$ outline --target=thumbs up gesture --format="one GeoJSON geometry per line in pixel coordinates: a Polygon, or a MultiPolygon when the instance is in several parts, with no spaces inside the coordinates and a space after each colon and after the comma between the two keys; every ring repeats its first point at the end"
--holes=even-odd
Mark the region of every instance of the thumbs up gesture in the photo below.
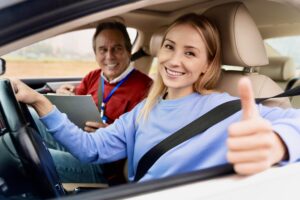
{"type": "Polygon", "coordinates": [[[228,149],[227,158],[229,162],[233,164],[236,172],[243,175],[248,175],[260,172],[268,168],[284,159],[287,152],[286,146],[278,135],[273,131],[271,123],[261,117],[255,103],[251,84],[249,79],[243,77],[239,82],[238,88],[242,107],[242,117],[241,121],[231,124],[228,129],[228,136],[227,143],[228,149]]]}

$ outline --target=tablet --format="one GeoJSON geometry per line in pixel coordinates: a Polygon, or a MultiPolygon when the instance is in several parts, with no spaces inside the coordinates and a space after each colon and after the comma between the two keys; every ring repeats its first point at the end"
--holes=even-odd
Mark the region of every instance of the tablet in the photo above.
{"type": "Polygon", "coordinates": [[[59,81],[61,82],[47,82],[46,84],[52,91],[56,91],[60,86],[68,84],[68,85],[72,85],[75,86],[79,84],[81,82],[79,81],[63,81],[65,82],[59,81]]]}
{"type": "Polygon", "coordinates": [[[100,114],[93,100],[91,95],[76,95],[70,96],[54,94],[48,94],[44,96],[46,96],[61,112],[66,114],[70,120],[71,121],[79,127],[83,129],[85,125],[86,121],[94,121],[98,122],[102,121],[100,117],[100,114]]]}

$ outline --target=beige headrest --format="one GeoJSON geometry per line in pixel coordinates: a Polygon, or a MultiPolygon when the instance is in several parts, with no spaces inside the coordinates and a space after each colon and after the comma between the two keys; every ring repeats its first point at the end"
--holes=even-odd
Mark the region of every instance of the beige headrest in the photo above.
{"type": "Polygon", "coordinates": [[[103,20],[101,20],[101,23],[108,22],[118,22],[124,24],[125,24],[125,22],[124,18],[123,18],[119,16],[115,16],[113,17],[107,18],[103,20]]]}
{"type": "Polygon", "coordinates": [[[275,81],[286,81],[296,76],[296,68],[294,63],[292,59],[288,57],[270,57],[269,60],[269,64],[259,68],[259,73],[265,75],[269,77],[275,81]]]}
{"type": "Polygon", "coordinates": [[[150,55],[154,57],[156,57],[159,50],[160,49],[164,34],[167,29],[167,26],[162,26],[164,27],[161,27],[155,32],[153,34],[150,41],[150,55]]]}
{"type": "Polygon", "coordinates": [[[234,2],[221,5],[209,9],[203,14],[216,24],[219,30],[222,44],[222,64],[227,65],[242,66],[247,67],[260,66],[268,64],[268,60],[264,46],[262,38],[255,23],[249,13],[246,7],[240,2],[234,2]]]}
{"type": "MultiPolygon", "coordinates": [[[[228,65],[250,67],[260,66],[268,64],[268,60],[262,38],[255,23],[249,13],[246,7],[240,2],[234,2],[217,6],[209,9],[203,13],[207,17],[216,24],[219,30],[222,44],[222,65],[228,65]]],[[[152,56],[156,56],[158,51],[160,48],[164,33],[168,27],[164,26],[157,30],[153,35],[150,41],[150,53],[152,56]]]]}

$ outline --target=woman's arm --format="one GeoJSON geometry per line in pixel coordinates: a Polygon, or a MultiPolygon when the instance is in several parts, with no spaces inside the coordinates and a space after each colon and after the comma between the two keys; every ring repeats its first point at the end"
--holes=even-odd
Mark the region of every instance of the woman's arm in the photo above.
{"type": "Polygon", "coordinates": [[[228,137],[227,141],[228,149],[227,158],[234,166],[235,171],[240,174],[247,175],[257,173],[269,168],[273,165],[282,161],[288,158],[288,153],[286,145],[278,134],[274,132],[272,124],[267,120],[261,117],[254,100],[253,94],[250,81],[247,79],[242,79],[239,83],[239,91],[242,107],[242,120],[229,126],[228,131],[228,137]]]}

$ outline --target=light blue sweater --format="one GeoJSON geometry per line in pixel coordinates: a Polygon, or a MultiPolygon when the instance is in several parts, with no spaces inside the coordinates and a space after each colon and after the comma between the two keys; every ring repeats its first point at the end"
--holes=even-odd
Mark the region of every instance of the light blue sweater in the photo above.
{"type": "MultiPolygon", "coordinates": [[[[61,113],[55,108],[48,115],[41,118],[42,122],[46,125],[48,131],[76,157],[83,162],[102,163],[113,161],[123,158],[128,157],[128,172],[129,180],[133,180],[135,175],[138,162],[143,155],[150,149],[162,140],[205,113],[222,103],[235,99],[225,93],[216,93],[208,95],[200,95],[197,92],[182,98],[173,100],[160,100],[150,113],[146,121],[137,121],[138,115],[145,102],[144,101],[139,104],[131,111],[124,114],[111,125],[106,128],[100,128],[94,133],[87,133],[80,129],[67,119],[66,115],[61,113]]],[[[230,124],[241,119],[241,112],[239,112],[211,127],[202,134],[200,134],[170,150],[158,159],[141,181],[153,179],[196,170],[227,163],[226,155],[227,149],[226,145],[227,129],[230,124]]],[[[258,107],[262,116],[272,122],[273,129],[278,133],[287,146],[289,155],[289,162],[294,162],[300,158],[300,111],[293,109],[284,110],[279,108],[270,108],[259,105],[258,107]]]]}

